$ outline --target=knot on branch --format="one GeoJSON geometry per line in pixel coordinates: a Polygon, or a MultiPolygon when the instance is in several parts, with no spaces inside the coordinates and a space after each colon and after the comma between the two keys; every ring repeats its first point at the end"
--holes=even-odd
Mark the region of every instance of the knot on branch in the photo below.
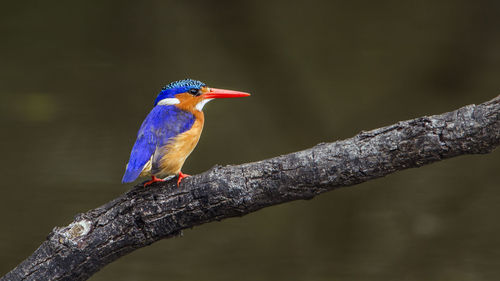
{"type": "Polygon", "coordinates": [[[91,231],[92,227],[92,222],[87,219],[82,219],[73,222],[66,227],[58,228],[54,228],[53,234],[55,239],[57,236],[57,241],[62,244],[69,246],[76,246],[80,247],[84,246],[79,242],[83,241],[85,236],[91,231]]]}

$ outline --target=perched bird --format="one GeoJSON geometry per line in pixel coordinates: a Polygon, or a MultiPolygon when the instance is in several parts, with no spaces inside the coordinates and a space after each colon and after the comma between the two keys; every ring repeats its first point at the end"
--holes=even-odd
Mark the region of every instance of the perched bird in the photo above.
{"type": "Polygon", "coordinates": [[[136,141],[132,149],[125,173],[122,179],[123,183],[131,182],[140,176],[149,176],[153,178],[143,185],[146,186],[158,181],[164,181],[164,177],[178,175],[177,185],[188,175],[180,172],[185,161],[197,144],[203,128],[204,120],[203,108],[206,103],[216,98],[228,98],[249,96],[250,94],[242,92],[212,88],[207,87],[205,83],[190,79],[173,82],[164,87],[154,101],[154,107],[143,122],[138,132],[136,141]]]}

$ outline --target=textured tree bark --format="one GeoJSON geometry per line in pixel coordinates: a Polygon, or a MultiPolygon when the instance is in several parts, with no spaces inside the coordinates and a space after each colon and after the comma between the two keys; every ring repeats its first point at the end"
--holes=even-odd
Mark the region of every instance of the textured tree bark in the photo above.
{"type": "Polygon", "coordinates": [[[483,104],[466,106],[457,110],[439,115],[421,117],[359,134],[352,138],[332,143],[323,143],[309,149],[257,162],[225,167],[217,166],[204,173],[185,179],[178,189],[174,180],[144,188],[137,186],[125,194],[98,208],[76,216],[73,222],[65,227],[55,227],[46,240],[34,253],[0,280],[85,280],[107,264],[132,251],[162,239],[179,235],[183,229],[213,221],[236,216],[241,216],[268,206],[299,199],[308,199],[337,187],[349,186],[387,175],[396,171],[416,167],[460,155],[488,153],[500,144],[500,95],[494,99],[483,104]]]}

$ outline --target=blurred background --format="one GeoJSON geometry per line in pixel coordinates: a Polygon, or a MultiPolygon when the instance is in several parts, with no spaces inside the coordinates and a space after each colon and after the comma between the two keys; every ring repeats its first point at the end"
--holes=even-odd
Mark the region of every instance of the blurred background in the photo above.
{"type": "MultiPolygon", "coordinates": [[[[68,225],[75,214],[95,208],[130,189],[131,185],[119,184],[138,129],[163,84],[188,77],[204,81],[210,86],[252,92],[251,98],[215,101],[205,107],[206,124],[200,143],[184,167],[185,173],[198,174],[217,164],[238,164],[268,158],[353,136],[359,132],[417,117],[450,111],[467,104],[484,102],[500,94],[500,1],[331,1],[327,0],[297,1],[83,1],[2,1],[0,5],[0,123],[2,128],[0,167],[2,177],[0,192],[0,276],[6,273],[32,253],[54,227],[68,225]]],[[[487,155],[461,157],[402,172],[353,187],[340,189],[309,200],[271,207],[246,216],[203,225],[184,232],[184,237],[165,240],[134,252],[105,267],[90,280],[498,280],[500,276],[500,172],[500,150],[487,155]]]]}

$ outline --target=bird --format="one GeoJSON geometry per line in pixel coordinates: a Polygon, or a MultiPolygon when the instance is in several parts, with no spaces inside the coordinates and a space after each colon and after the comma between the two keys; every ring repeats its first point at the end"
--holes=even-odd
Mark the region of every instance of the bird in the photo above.
{"type": "Polygon", "coordinates": [[[201,81],[190,79],[177,80],[163,87],[154,101],[153,107],[141,125],[122,179],[122,183],[134,182],[138,177],[151,176],[151,180],[144,183],[144,187],[160,181],[164,181],[174,176],[178,175],[177,186],[189,175],[182,173],[181,169],[184,163],[197,144],[201,135],[204,123],[203,107],[211,100],[219,98],[225,98],[248,97],[249,93],[223,89],[211,88],[201,81]]]}

